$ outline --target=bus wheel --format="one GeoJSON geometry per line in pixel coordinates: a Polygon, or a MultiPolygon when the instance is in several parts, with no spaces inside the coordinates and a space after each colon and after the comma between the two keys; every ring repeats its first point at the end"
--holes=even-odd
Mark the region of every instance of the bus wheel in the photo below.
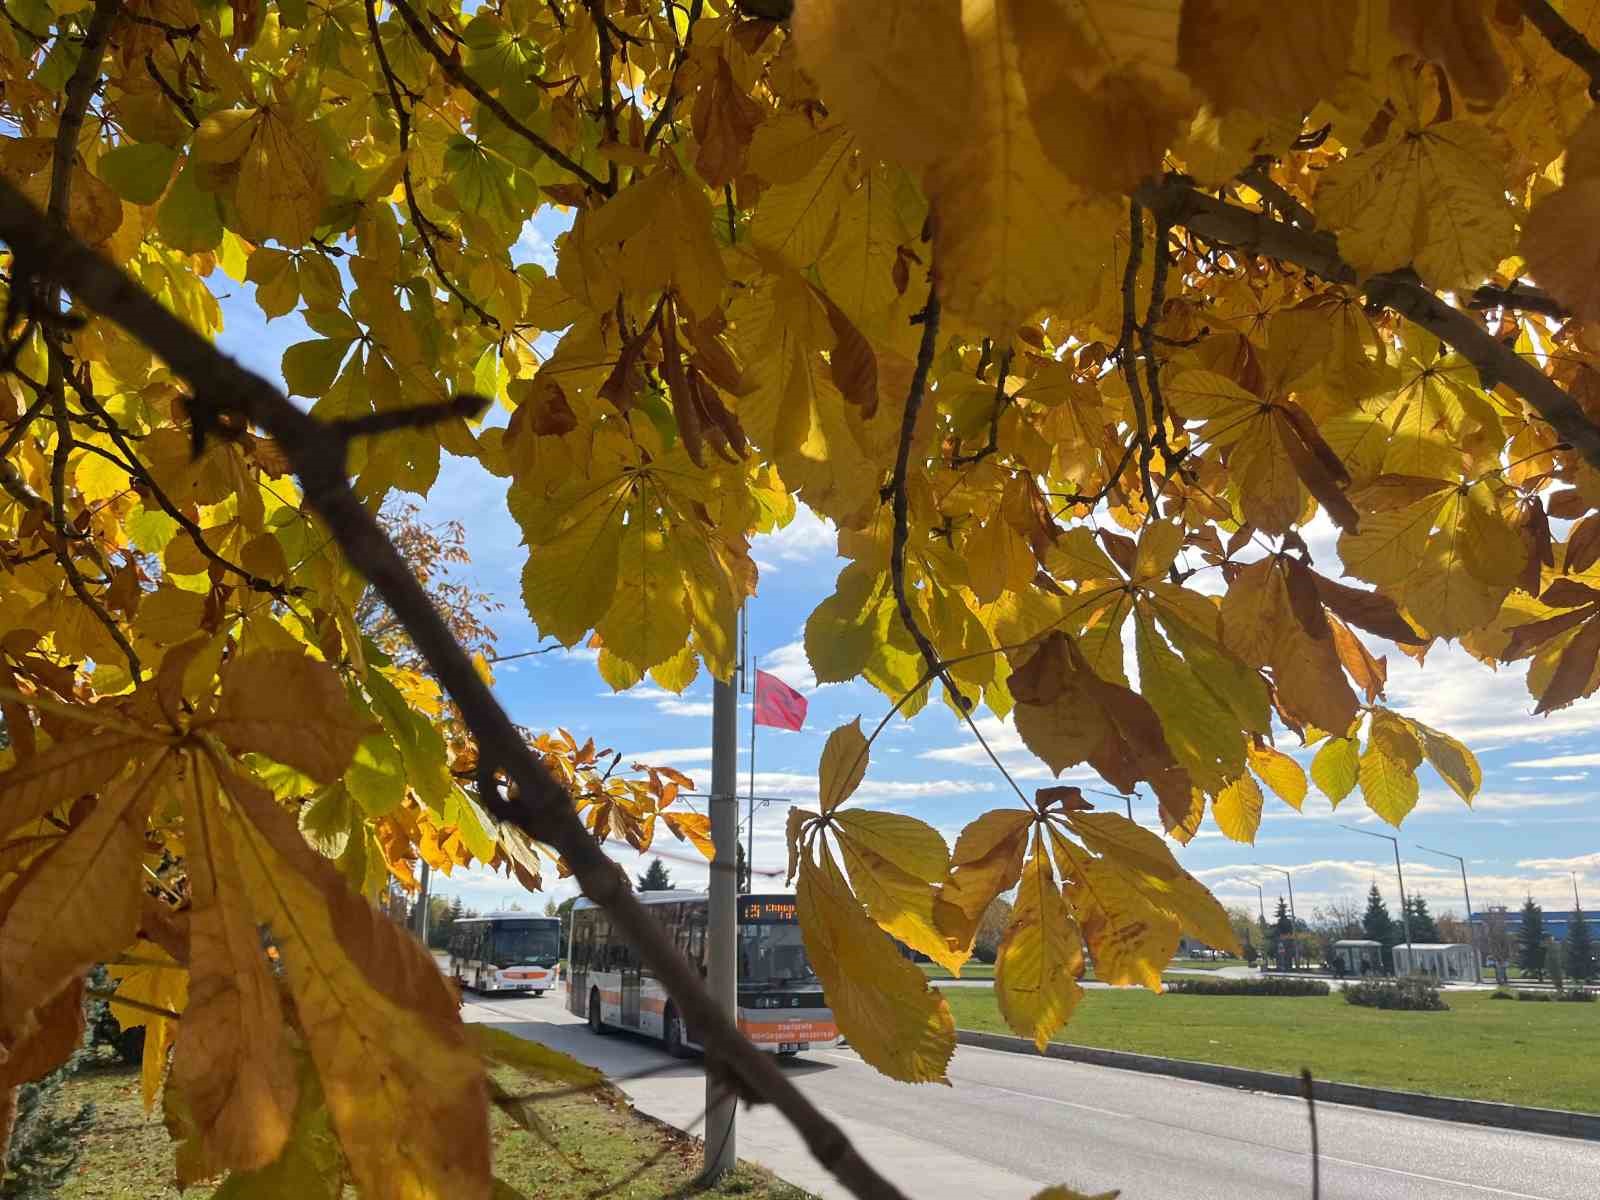
{"type": "Polygon", "coordinates": [[[785,1050],[777,1052],[779,1057],[788,1058],[798,1057],[801,1051],[795,1050],[785,1050]]]}
{"type": "Polygon", "coordinates": [[[690,1058],[691,1052],[685,1044],[683,1023],[674,1006],[669,1003],[664,1014],[664,1038],[666,1051],[673,1058],[690,1058]]]}
{"type": "Polygon", "coordinates": [[[589,1029],[592,1034],[602,1035],[608,1032],[608,1028],[602,1020],[600,995],[597,989],[591,989],[587,1008],[589,1029]]]}
{"type": "Polygon", "coordinates": [[[533,991],[533,995],[536,999],[542,997],[545,993],[545,989],[538,989],[533,991]]]}

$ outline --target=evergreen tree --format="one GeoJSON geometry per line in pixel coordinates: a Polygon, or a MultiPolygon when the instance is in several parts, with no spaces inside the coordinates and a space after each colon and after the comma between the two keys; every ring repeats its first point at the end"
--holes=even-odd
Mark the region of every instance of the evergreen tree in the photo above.
{"type": "Polygon", "coordinates": [[[1399,931],[1375,883],[1369,889],[1367,905],[1362,917],[1363,938],[1381,943],[1384,969],[1393,971],[1392,948],[1400,939],[1399,931]]]}
{"type": "Polygon", "coordinates": [[[75,1061],[69,1063],[34,1083],[22,1084],[15,1094],[16,1111],[8,1149],[0,1166],[0,1200],[44,1200],[66,1183],[79,1157],[81,1141],[94,1122],[94,1106],[86,1103],[70,1116],[62,1111],[62,1084],[75,1068],[75,1061]]]}
{"type": "Polygon", "coordinates": [[[1595,979],[1597,970],[1591,934],[1583,911],[1579,907],[1573,912],[1565,943],[1566,968],[1576,982],[1587,983],[1595,979]]]}
{"type": "Polygon", "coordinates": [[[1539,978],[1543,978],[1545,963],[1545,937],[1542,919],[1542,908],[1529,895],[1521,911],[1521,924],[1518,936],[1518,964],[1525,974],[1539,978]]]}
{"type": "Polygon", "coordinates": [[[650,865],[644,873],[636,877],[639,891],[656,891],[667,890],[672,887],[670,874],[661,859],[657,857],[652,859],[650,865]]]}
{"type": "Polygon", "coordinates": [[[1430,912],[1425,898],[1418,896],[1411,896],[1406,905],[1410,920],[1411,935],[1413,942],[1423,944],[1438,944],[1442,939],[1436,921],[1430,912]]]}
{"type": "Polygon", "coordinates": [[[736,888],[741,893],[748,893],[752,891],[750,869],[743,842],[736,842],[736,888]]]}
{"type": "Polygon", "coordinates": [[[1273,962],[1284,966],[1293,954],[1293,942],[1294,926],[1284,899],[1281,895],[1278,900],[1274,918],[1270,928],[1270,954],[1273,962]]]}

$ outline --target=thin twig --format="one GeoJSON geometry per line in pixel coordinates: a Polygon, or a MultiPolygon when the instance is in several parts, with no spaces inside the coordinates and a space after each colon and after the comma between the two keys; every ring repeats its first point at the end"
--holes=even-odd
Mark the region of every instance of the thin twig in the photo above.
{"type": "Polygon", "coordinates": [[[1137,302],[1137,283],[1142,258],[1144,234],[1141,205],[1134,199],[1129,207],[1129,250],[1122,283],[1123,323],[1115,352],[1131,397],[1136,421],[1135,438],[1138,449],[1141,487],[1149,509],[1155,510],[1155,497],[1150,474],[1152,443],[1145,400],[1141,385],[1133,340],[1138,327],[1137,302]]]}
{"type": "Polygon", "coordinates": [[[192,106],[163,75],[156,64],[153,53],[148,53],[143,57],[147,72],[162,92],[174,105],[192,128],[198,128],[199,120],[192,106]]]}
{"type": "MultiPolygon", "coordinates": [[[[687,15],[684,36],[676,52],[665,97],[660,108],[647,129],[642,144],[642,150],[648,153],[672,116],[677,101],[679,75],[688,57],[695,25],[699,19],[703,5],[703,0],[691,0],[687,15]]],[[[730,215],[730,242],[732,232],[730,215]]]]}
{"type": "MultiPolygon", "coordinates": [[[[610,37],[610,25],[605,13],[604,0],[588,0],[588,8],[596,28],[600,77],[602,122],[607,142],[614,145],[618,142],[612,63],[614,52],[610,37]]],[[[616,158],[609,158],[607,168],[607,193],[614,194],[618,187],[619,169],[616,158]]]]}
{"type": "Polygon", "coordinates": [[[119,995],[115,990],[108,989],[86,988],[85,994],[155,1016],[175,1021],[181,1021],[183,1014],[176,1011],[119,995]]]}
{"type": "Polygon", "coordinates": [[[589,188],[609,196],[612,190],[606,184],[520,120],[478,82],[468,74],[432,36],[407,0],[390,0],[418,41],[440,66],[448,78],[469,93],[511,130],[526,140],[553,161],[573,174],[589,188]]]}
{"type": "Polygon", "coordinates": [[[862,1157],[847,1135],[800,1092],[771,1058],[747,1042],[661,927],[632,892],[628,880],[584,826],[569,793],[528,746],[382,528],[349,486],[341,439],[328,436],[325,424],[293,405],[274,385],[228,358],[109,261],[65,230],[45,225],[38,209],[7,180],[0,179],[0,240],[12,247],[27,241],[83,306],[114,322],[158,356],[192,389],[197,404],[221,407],[262,427],[280,445],[299,479],[306,502],[337,538],[347,560],[377,588],[460,711],[491,777],[503,770],[513,784],[502,797],[496,788],[480,796],[495,818],[559,852],[589,898],[608,911],[618,933],[636,946],[708,1051],[750,1092],[768,1099],[791,1122],[815,1158],[861,1200],[904,1200],[904,1194],[862,1157]]]}
{"type": "Polygon", "coordinates": [[[1518,281],[1505,286],[1484,285],[1476,289],[1467,300],[1467,307],[1474,310],[1482,310],[1495,308],[1534,312],[1559,320],[1565,320],[1571,317],[1571,311],[1557,300],[1541,290],[1518,281]]]}
{"type": "Polygon", "coordinates": [[[1170,258],[1169,236],[1171,227],[1158,215],[1154,215],[1153,262],[1150,297],[1145,319],[1138,328],[1150,403],[1151,440],[1163,453],[1165,471],[1170,475],[1172,455],[1167,443],[1165,405],[1160,383],[1160,362],[1156,353],[1156,329],[1164,314],[1165,294],[1170,258]]]}
{"type": "Polygon", "coordinates": [[[460,393],[448,401],[399,409],[386,410],[327,422],[325,428],[338,437],[345,440],[359,436],[367,436],[400,429],[428,427],[456,417],[471,419],[481,415],[488,407],[491,401],[481,396],[470,393],[460,393]]]}
{"type": "Polygon", "coordinates": [[[1011,399],[1004,389],[1012,361],[1013,351],[1008,347],[1002,355],[998,365],[994,399],[989,420],[987,443],[974,453],[954,455],[950,463],[953,468],[975,464],[995,453],[998,447],[998,434],[1000,420],[1011,399]]]}
{"type": "Polygon", "coordinates": [[[912,441],[936,347],[940,314],[937,272],[930,271],[931,278],[927,301],[921,315],[923,328],[916,362],[903,415],[895,467],[888,492],[892,501],[893,529],[890,574],[899,614],[931,672],[944,683],[959,710],[964,712],[971,708],[971,701],[963,694],[941,662],[934,646],[917,621],[911,606],[905,582],[905,562],[909,531],[909,498],[906,485],[912,441]]]}
{"type": "Polygon", "coordinates": [[[1214,244],[1288,261],[1330,282],[1362,288],[1372,302],[1386,306],[1433,333],[1471,363],[1487,386],[1502,382],[1511,388],[1591,464],[1600,469],[1600,426],[1589,420],[1575,400],[1536,365],[1494,337],[1483,325],[1421,285],[1410,272],[1391,272],[1364,279],[1340,256],[1335,238],[1323,231],[1310,232],[1273,220],[1270,216],[1219,200],[1190,186],[1182,177],[1169,177],[1159,182],[1147,182],[1136,189],[1135,198],[1174,226],[1183,227],[1214,244]]]}
{"type": "Polygon", "coordinates": [[[393,71],[381,35],[376,13],[376,0],[365,0],[366,20],[371,41],[384,78],[398,126],[400,153],[403,164],[402,185],[409,215],[425,255],[442,285],[484,324],[498,330],[501,324],[458,286],[444,269],[429,231],[431,224],[421,212],[415,193],[408,151],[409,147],[411,118],[410,111],[401,95],[401,86],[393,71]]]}

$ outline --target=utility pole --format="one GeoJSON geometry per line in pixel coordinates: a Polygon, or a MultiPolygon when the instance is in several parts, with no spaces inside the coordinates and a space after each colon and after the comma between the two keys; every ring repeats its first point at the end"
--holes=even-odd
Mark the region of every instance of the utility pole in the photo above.
{"type": "MultiPolygon", "coordinates": [[[[736,1015],[736,914],[737,892],[736,863],[738,837],[737,786],[737,691],[733,679],[713,681],[712,788],[708,804],[714,855],[710,870],[708,926],[709,942],[707,987],[731,1021],[736,1015]]],[[[735,1165],[737,1096],[711,1069],[706,1072],[705,1156],[701,1182],[714,1184],[735,1165]]]]}
{"type": "Polygon", "coordinates": [[[1390,841],[1393,848],[1401,904],[1403,927],[1408,954],[1408,966],[1415,967],[1408,907],[1404,888],[1403,875],[1398,849],[1398,842],[1395,837],[1361,829],[1356,827],[1340,823],[1343,828],[1356,833],[1390,841]]]}
{"type": "Polygon", "coordinates": [[[430,870],[428,862],[424,859],[421,863],[420,894],[414,924],[416,933],[426,949],[427,946],[430,897],[430,870]]]}
{"type": "Polygon", "coordinates": [[[1460,870],[1466,908],[1468,929],[1474,955],[1475,979],[1477,983],[1482,983],[1481,956],[1478,951],[1476,930],[1473,925],[1471,903],[1464,857],[1452,853],[1423,846],[1417,844],[1417,848],[1429,853],[1457,860],[1460,870]]]}
{"type": "MultiPolygon", "coordinates": [[[[1261,935],[1265,938],[1266,932],[1266,925],[1264,913],[1264,892],[1262,886],[1258,882],[1242,878],[1237,878],[1230,881],[1236,884],[1255,887],[1258,892],[1258,906],[1261,935]]],[[[1262,947],[1262,958],[1265,954],[1265,947],[1262,947]]]]}

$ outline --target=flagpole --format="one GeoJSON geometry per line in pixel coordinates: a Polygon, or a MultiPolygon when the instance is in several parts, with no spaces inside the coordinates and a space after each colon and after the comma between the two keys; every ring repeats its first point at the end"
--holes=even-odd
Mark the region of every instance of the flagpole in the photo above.
{"type": "MultiPolygon", "coordinates": [[[[755,803],[756,723],[755,683],[750,682],[751,711],[751,728],[749,758],[749,789],[746,827],[747,847],[746,863],[747,877],[747,890],[753,891],[754,872],[753,853],[753,827],[755,803]]],[[[748,655],[749,627],[748,607],[745,611],[745,648],[748,655]]]]}

